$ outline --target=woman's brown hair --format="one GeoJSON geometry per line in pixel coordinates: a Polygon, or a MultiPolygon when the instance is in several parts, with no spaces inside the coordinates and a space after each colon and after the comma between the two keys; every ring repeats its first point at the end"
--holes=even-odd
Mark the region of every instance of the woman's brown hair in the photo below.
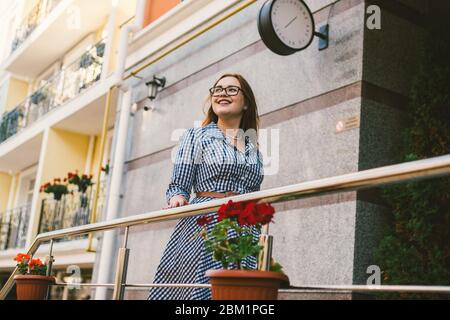
{"type": "MultiPolygon", "coordinates": [[[[228,77],[234,77],[239,81],[241,89],[243,93],[244,97],[244,103],[247,107],[247,110],[244,110],[240,124],[240,128],[245,132],[250,129],[254,129],[257,133],[259,126],[259,118],[257,106],[255,97],[253,92],[249,84],[242,75],[238,74],[224,74],[215,82],[214,87],[222,79],[228,77]]],[[[210,106],[206,116],[202,123],[202,126],[206,126],[212,122],[218,123],[218,116],[214,112],[211,101],[211,96],[207,97],[207,102],[209,102],[210,106]]]]}

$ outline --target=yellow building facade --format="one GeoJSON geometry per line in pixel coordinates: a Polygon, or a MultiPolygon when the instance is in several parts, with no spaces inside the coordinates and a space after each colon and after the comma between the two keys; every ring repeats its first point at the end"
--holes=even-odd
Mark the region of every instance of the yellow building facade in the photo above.
{"type": "MultiPolygon", "coordinates": [[[[107,0],[90,1],[82,0],[24,0],[9,4],[2,9],[5,26],[2,30],[5,41],[0,49],[0,184],[0,283],[15,267],[13,259],[16,253],[25,251],[38,233],[85,224],[94,221],[92,215],[96,188],[100,188],[97,211],[100,216],[108,173],[99,170],[108,164],[114,127],[115,112],[107,120],[107,131],[101,152],[102,127],[107,91],[115,81],[115,72],[118,61],[117,54],[122,26],[133,19],[136,8],[136,1],[122,0],[115,1],[107,0]],[[91,179],[92,185],[85,190],[66,180],[70,173],[91,179]],[[58,193],[45,193],[42,185],[55,182],[68,187],[67,194],[63,194],[60,200],[58,193]]],[[[82,237],[68,241],[55,243],[55,249],[62,257],[55,262],[55,269],[63,273],[70,264],[80,266],[89,272],[95,260],[95,239],[82,237]]],[[[113,96],[113,109],[117,103],[117,96],[113,96]]],[[[36,256],[47,254],[39,251],[36,256]]]]}

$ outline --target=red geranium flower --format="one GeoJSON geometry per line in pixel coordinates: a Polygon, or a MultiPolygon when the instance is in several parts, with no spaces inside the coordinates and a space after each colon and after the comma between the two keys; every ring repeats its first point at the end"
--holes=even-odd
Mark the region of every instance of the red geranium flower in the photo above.
{"type": "Polygon", "coordinates": [[[203,216],[197,219],[197,224],[201,226],[204,226],[208,224],[214,219],[210,218],[206,217],[208,216],[203,216]]]}
{"type": "Polygon", "coordinates": [[[258,221],[257,220],[255,213],[256,205],[254,202],[251,202],[246,204],[245,209],[242,211],[238,217],[238,222],[241,226],[250,225],[256,225],[258,221]]]}
{"type": "Polygon", "coordinates": [[[273,207],[269,204],[265,203],[261,203],[256,205],[256,213],[258,222],[264,225],[268,223],[273,222],[273,218],[275,211],[273,207]]]}
{"type": "Polygon", "coordinates": [[[265,203],[257,204],[252,201],[241,202],[235,203],[229,200],[227,204],[221,206],[218,211],[218,222],[228,218],[233,219],[237,219],[238,223],[242,226],[247,225],[254,225],[258,224],[264,225],[272,221],[275,210],[270,204],[265,203]]]}
{"type": "Polygon", "coordinates": [[[245,208],[247,202],[238,202],[236,203],[231,200],[229,200],[227,204],[221,206],[218,211],[218,220],[219,222],[227,218],[237,218],[242,212],[245,208]]]}
{"type": "Polygon", "coordinates": [[[22,263],[24,259],[29,260],[31,259],[30,255],[20,253],[18,254],[17,254],[15,258],[13,259],[19,263],[22,263]]]}
{"type": "Polygon", "coordinates": [[[29,262],[28,266],[30,269],[34,269],[32,268],[43,266],[43,264],[41,260],[39,259],[33,259],[29,262]]]}

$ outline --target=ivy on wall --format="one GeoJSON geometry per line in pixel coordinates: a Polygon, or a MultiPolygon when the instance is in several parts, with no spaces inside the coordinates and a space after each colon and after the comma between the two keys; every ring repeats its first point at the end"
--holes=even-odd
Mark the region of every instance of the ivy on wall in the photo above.
{"type": "MultiPolygon", "coordinates": [[[[391,209],[389,222],[385,235],[376,251],[375,258],[382,271],[382,284],[413,285],[450,285],[450,176],[418,181],[384,187],[381,192],[391,209]]],[[[431,26],[429,35],[424,41],[421,56],[422,62],[413,82],[407,122],[408,126],[403,133],[404,147],[403,153],[405,162],[450,154],[450,44],[447,40],[449,25],[431,26]]],[[[424,294],[382,294],[381,298],[449,298],[449,295],[424,294]]]]}

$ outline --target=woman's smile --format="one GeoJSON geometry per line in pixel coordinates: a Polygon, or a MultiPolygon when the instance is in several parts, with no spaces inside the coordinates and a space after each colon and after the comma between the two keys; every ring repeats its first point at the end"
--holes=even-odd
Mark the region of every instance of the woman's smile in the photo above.
{"type": "Polygon", "coordinates": [[[228,107],[233,103],[232,99],[228,98],[220,98],[216,100],[216,104],[220,106],[226,106],[228,107]]]}
{"type": "Polygon", "coordinates": [[[232,100],[231,99],[221,98],[222,99],[217,99],[216,102],[221,105],[228,105],[232,103],[232,100]]]}

